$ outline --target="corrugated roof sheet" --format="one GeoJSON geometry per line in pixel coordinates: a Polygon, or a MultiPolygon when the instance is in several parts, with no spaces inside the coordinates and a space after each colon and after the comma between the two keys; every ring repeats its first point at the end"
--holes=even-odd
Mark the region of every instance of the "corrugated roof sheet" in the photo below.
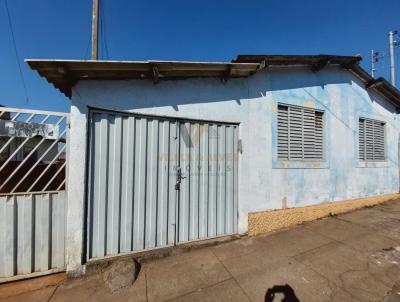
{"type": "Polygon", "coordinates": [[[231,62],[193,62],[171,61],[95,61],[73,60],[46,60],[30,59],[26,60],[30,67],[35,70],[69,98],[71,97],[72,88],[79,80],[90,79],[106,79],[110,80],[133,79],[151,79],[156,83],[162,79],[169,80],[202,77],[219,77],[223,80],[239,77],[248,77],[260,70],[275,67],[306,66],[316,72],[328,65],[336,65],[348,70],[354,74],[364,82],[367,89],[371,89],[382,95],[400,110],[400,91],[393,86],[383,78],[373,79],[359,64],[361,57],[357,56],[311,55],[240,55],[231,62]]]}

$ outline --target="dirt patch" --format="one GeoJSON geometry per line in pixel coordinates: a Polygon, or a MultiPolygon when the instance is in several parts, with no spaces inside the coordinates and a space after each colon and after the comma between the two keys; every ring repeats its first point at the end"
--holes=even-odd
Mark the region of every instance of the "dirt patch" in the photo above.
{"type": "Polygon", "coordinates": [[[377,264],[386,263],[394,264],[400,266],[400,246],[396,246],[398,247],[391,247],[382,249],[382,251],[377,252],[371,255],[371,257],[375,260],[377,264]]]}
{"type": "Polygon", "coordinates": [[[133,284],[137,277],[139,273],[140,269],[140,265],[134,259],[130,258],[118,260],[112,262],[103,272],[103,279],[106,286],[109,290],[113,293],[120,291],[129,287],[133,284]]]}

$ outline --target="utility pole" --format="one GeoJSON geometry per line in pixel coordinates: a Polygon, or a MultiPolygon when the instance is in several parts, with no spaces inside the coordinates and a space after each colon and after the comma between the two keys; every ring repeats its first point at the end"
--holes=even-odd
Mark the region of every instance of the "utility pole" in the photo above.
{"type": "Polygon", "coordinates": [[[91,59],[94,60],[98,60],[98,28],[99,20],[98,16],[99,8],[99,0],[93,0],[93,5],[92,24],[92,44],[91,59]]]}
{"type": "Polygon", "coordinates": [[[395,64],[394,51],[394,47],[396,43],[394,40],[394,35],[397,34],[397,31],[390,31],[389,34],[389,39],[390,55],[390,59],[391,83],[394,87],[396,85],[395,72],[395,64]]]}
{"type": "Polygon", "coordinates": [[[374,79],[375,75],[375,55],[374,50],[371,50],[371,75],[374,79]]]}

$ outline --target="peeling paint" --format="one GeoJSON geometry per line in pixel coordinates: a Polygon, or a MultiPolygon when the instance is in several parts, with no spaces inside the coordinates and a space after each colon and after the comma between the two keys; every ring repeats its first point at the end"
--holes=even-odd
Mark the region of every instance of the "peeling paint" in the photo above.
{"type": "Polygon", "coordinates": [[[315,108],[315,102],[312,100],[308,100],[307,102],[306,100],[305,107],[311,108],[315,108]]]}
{"type": "Polygon", "coordinates": [[[282,209],[286,209],[287,207],[287,199],[285,196],[282,200],[282,209]]]}

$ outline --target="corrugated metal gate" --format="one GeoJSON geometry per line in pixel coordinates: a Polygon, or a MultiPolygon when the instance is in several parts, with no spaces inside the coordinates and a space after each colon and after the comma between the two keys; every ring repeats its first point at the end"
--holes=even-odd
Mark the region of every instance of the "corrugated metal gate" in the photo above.
{"type": "Polygon", "coordinates": [[[66,206],[66,195],[64,190],[58,192],[23,194],[14,194],[6,196],[0,196],[0,281],[7,281],[13,278],[18,279],[22,276],[28,277],[53,272],[63,271],[65,263],[65,228],[66,206]]]}
{"type": "Polygon", "coordinates": [[[209,122],[187,121],[115,112],[92,110],[90,114],[90,132],[89,155],[87,260],[108,256],[157,248],[192,241],[237,233],[237,159],[238,125],[232,124],[209,122]]]}

